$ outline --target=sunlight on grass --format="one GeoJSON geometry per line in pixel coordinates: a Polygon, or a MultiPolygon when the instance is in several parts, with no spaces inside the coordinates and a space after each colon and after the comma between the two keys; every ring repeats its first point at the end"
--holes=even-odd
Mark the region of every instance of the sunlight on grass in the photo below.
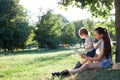
{"type": "Polygon", "coordinates": [[[35,50],[23,51],[15,52],[14,54],[10,54],[6,56],[4,55],[0,56],[0,80],[50,80],[51,78],[51,73],[55,71],[60,71],[66,69],[73,69],[73,68],[75,64],[75,63],[81,59],[78,54],[73,52],[73,51],[65,49],[59,49],[57,50],[35,50]]]}
{"type": "Polygon", "coordinates": [[[60,71],[67,68],[68,69],[72,69],[73,67],[76,62],[76,61],[80,60],[79,56],[76,54],[72,52],[74,51],[66,50],[58,50],[54,51],[33,51],[33,53],[30,52],[30,55],[28,51],[26,55],[26,52],[22,52],[21,55],[18,51],[19,54],[16,53],[15,55],[1,56],[0,59],[0,80],[9,80],[7,79],[12,80],[46,80],[51,78],[51,72],[58,71],[60,71]]]}

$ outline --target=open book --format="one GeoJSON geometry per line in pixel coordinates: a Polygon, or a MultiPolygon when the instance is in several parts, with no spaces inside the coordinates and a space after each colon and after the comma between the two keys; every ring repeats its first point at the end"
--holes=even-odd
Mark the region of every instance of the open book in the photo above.
{"type": "Polygon", "coordinates": [[[86,52],[83,52],[76,49],[70,46],[68,48],[72,50],[77,53],[78,53],[82,56],[84,56],[86,52]]]}

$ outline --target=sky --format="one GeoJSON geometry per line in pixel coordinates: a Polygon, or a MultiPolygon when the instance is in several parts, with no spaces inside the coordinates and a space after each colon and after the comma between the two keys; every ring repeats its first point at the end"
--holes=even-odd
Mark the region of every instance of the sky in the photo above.
{"type": "Polygon", "coordinates": [[[69,6],[68,10],[60,9],[60,6],[58,6],[58,0],[20,0],[20,4],[22,4],[26,10],[27,9],[29,12],[30,10],[30,15],[32,16],[32,20],[36,22],[37,21],[37,17],[40,13],[39,12],[40,10],[38,9],[42,8],[43,12],[45,12],[49,9],[53,9],[53,11],[54,13],[63,15],[65,17],[70,21],[82,20],[83,19],[90,18],[91,16],[90,12],[89,12],[86,10],[82,10],[82,9],[69,6]]]}

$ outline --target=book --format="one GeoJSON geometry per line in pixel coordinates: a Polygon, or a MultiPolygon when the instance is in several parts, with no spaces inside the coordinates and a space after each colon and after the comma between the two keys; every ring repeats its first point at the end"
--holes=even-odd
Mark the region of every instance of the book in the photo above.
{"type": "Polygon", "coordinates": [[[86,52],[82,52],[74,48],[69,46],[69,49],[73,50],[74,52],[78,53],[82,56],[86,56],[85,55],[86,52]]]}

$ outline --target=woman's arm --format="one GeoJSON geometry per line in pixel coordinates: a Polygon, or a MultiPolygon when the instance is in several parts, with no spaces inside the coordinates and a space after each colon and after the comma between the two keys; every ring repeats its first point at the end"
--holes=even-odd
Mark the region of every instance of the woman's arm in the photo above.
{"type": "Polygon", "coordinates": [[[99,61],[103,58],[103,56],[104,50],[102,49],[97,57],[93,57],[93,58],[85,56],[82,56],[82,58],[84,58],[88,60],[99,61]]]}
{"type": "Polygon", "coordinates": [[[97,49],[99,48],[99,43],[97,43],[94,48],[97,49]]]}
{"type": "MultiPolygon", "coordinates": [[[[98,40],[98,42],[95,46],[94,48],[97,50],[99,47],[100,42],[98,40]]],[[[93,42],[90,42],[86,49],[88,49],[93,46],[93,42]]]]}

